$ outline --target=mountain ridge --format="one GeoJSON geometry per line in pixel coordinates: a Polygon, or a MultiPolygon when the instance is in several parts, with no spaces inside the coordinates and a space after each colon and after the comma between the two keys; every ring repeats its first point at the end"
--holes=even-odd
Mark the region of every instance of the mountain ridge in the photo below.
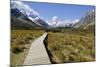
{"type": "Polygon", "coordinates": [[[78,29],[76,28],[86,29],[90,27],[88,26],[92,27],[90,26],[94,26],[95,22],[95,10],[92,10],[86,13],[87,14],[82,17],[80,18],[82,19],[77,19],[73,21],[65,20],[61,20],[56,16],[55,16],[49,21],[45,21],[42,19],[40,17],[38,12],[32,9],[27,5],[23,3],[20,1],[11,1],[11,17],[12,15],[11,20],[12,21],[13,19],[12,26],[21,26],[25,27],[23,26],[28,27],[33,27],[31,26],[36,27],[38,27],[46,29],[50,29],[51,28],[52,29],[60,27],[66,28],[67,27],[71,28],[75,28],[78,29]],[[15,18],[12,18],[13,16],[15,18]],[[18,21],[20,22],[17,22],[18,21]]]}
{"type": "MultiPolygon", "coordinates": [[[[43,28],[46,28],[50,26],[43,20],[39,16],[38,12],[35,11],[32,9],[27,5],[21,2],[21,1],[11,1],[11,15],[12,17],[16,17],[16,20],[19,20],[19,21],[24,20],[24,21],[31,21],[25,24],[28,24],[29,25],[29,24],[32,24],[34,26],[35,25],[43,28]],[[20,18],[20,19],[17,19],[17,18],[20,18]],[[28,9],[26,9],[27,7],[28,9]],[[28,9],[29,9],[29,10],[28,9]]],[[[22,22],[19,22],[22,23],[22,22]]],[[[16,22],[16,21],[15,21],[16,22]]],[[[13,22],[12,22],[13,23],[13,22]]]]}

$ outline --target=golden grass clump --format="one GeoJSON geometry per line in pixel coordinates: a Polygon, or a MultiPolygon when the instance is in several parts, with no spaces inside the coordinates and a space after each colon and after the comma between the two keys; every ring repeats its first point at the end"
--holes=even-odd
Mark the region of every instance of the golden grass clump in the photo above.
{"type": "Polygon", "coordinates": [[[47,47],[50,52],[51,53],[53,62],[58,63],[73,62],[79,62],[94,61],[95,59],[95,41],[94,37],[95,38],[93,34],[91,33],[86,33],[79,31],[78,31],[79,33],[78,34],[73,31],[70,30],[70,31],[65,32],[67,31],[63,32],[65,33],[59,32],[49,32],[48,35],[48,45],[47,47]],[[83,34],[85,35],[82,35],[83,34]]]}
{"type": "Polygon", "coordinates": [[[20,65],[22,65],[28,52],[32,42],[37,38],[43,34],[45,32],[42,30],[11,30],[11,66],[20,65]]]}

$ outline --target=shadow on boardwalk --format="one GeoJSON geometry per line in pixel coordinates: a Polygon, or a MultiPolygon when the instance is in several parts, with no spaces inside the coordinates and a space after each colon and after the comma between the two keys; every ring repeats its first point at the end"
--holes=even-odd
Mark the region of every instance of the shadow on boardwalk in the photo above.
{"type": "Polygon", "coordinates": [[[30,48],[29,52],[23,64],[24,65],[32,65],[45,64],[51,64],[51,62],[47,53],[47,48],[44,48],[47,46],[44,46],[45,40],[46,36],[47,38],[47,33],[44,33],[44,34],[33,42],[31,47],[30,48]]]}

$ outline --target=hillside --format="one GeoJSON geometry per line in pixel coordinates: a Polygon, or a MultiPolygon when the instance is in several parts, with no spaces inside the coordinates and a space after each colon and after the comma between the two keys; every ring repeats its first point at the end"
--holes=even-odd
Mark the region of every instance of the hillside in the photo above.
{"type": "MultiPolygon", "coordinates": [[[[95,11],[93,10],[88,12],[87,12],[85,16],[81,18],[79,22],[74,25],[73,27],[76,28],[86,29],[90,27],[95,25],[95,11]]],[[[92,27],[92,28],[93,28],[94,27],[92,27]]]]}

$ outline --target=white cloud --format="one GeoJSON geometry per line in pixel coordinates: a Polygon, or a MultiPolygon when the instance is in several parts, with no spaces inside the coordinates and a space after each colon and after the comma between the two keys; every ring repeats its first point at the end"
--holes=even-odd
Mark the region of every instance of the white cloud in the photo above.
{"type": "Polygon", "coordinates": [[[18,9],[23,13],[27,14],[29,16],[30,15],[34,15],[39,16],[39,13],[36,11],[32,9],[32,8],[25,4],[21,1],[11,1],[11,9],[13,9],[17,8],[18,9]]]}
{"type": "Polygon", "coordinates": [[[52,21],[58,20],[58,17],[56,16],[55,15],[52,19],[52,21]]]}
{"type": "Polygon", "coordinates": [[[77,19],[71,22],[74,24],[76,23],[79,22],[79,19],[77,19]]]}

